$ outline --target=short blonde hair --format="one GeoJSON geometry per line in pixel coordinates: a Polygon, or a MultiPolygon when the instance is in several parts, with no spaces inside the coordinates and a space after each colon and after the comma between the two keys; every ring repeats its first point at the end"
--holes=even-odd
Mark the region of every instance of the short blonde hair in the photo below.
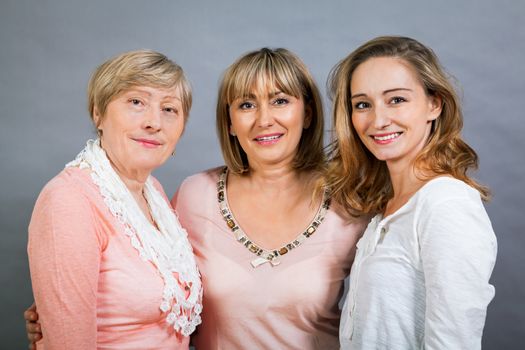
{"type": "Polygon", "coordinates": [[[321,98],[318,88],[313,78],[303,62],[294,54],[287,49],[279,48],[275,49],[264,48],[250,52],[242,56],[227,69],[220,84],[218,95],[216,113],[216,125],[224,160],[230,171],[240,174],[249,170],[247,157],[236,137],[229,134],[231,122],[229,112],[230,105],[235,99],[248,97],[256,89],[272,89],[276,87],[282,92],[298,98],[303,98],[305,106],[310,108],[311,113],[309,125],[302,133],[297,153],[293,162],[293,168],[297,170],[321,170],[325,164],[325,158],[323,150],[323,134],[324,122],[321,98]]]}
{"type": "Polygon", "coordinates": [[[447,174],[463,181],[478,190],[485,201],[489,198],[489,192],[487,188],[479,184],[467,174],[468,170],[477,168],[478,158],[475,152],[461,137],[461,130],[463,126],[463,118],[460,101],[453,86],[435,54],[430,48],[411,38],[394,36],[383,36],[370,40],[358,48],[337,64],[330,73],[329,84],[333,105],[333,122],[336,133],[330,154],[331,158],[328,175],[328,185],[333,189],[333,198],[344,206],[348,212],[357,215],[364,213],[375,213],[383,211],[388,201],[394,194],[385,162],[377,159],[362,143],[351,121],[352,110],[351,95],[351,81],[355,69],[370,58],[379,57],[392,57],[402,59],[413,68],[427,95],[438,97],[442,100],[442,110],[440,115],[433,123],[430,135],[426,144],[416,158],[415,166],[432,176],[447,174]]]}
{"type": "Polygon", "coordinates": [[[178,88],[181,95],[183,112],[186,120],[188,116],[192,102],[192,94],[190,85],[185,76],[181,67],[161,53],[150,50],[137,50],[120,54],[108,60],[98,67],[92,75],[88,85],[88,110],[95,125],[94,113],[96,109],[101,117],[98,121],[99,125],[105,115],[108,104],[121,93],[135,86],[145,86],[170,89],[178,88]]]}

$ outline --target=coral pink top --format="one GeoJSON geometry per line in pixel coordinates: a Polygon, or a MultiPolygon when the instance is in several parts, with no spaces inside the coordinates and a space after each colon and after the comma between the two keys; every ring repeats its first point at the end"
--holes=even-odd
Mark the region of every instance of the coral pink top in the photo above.
{"type": "Polygon", "coordinates": [[[355,244],[364,229],[363,222],[347,225],[333,210],[328,210],[322,223],[314,234],[299,246],[281,257],[281,264],[276,266],[266,263],[254,269],[250,263],[256,256],[237,241],[220,213],[217,197],[217,185],[219,170],[215,169],[190,177],[184,181],[172,202],[181,223],[188,232],[201,273],[204,292],[202,322],[192,340],[197,350],[284,349],[339,349],[338,332],[340,313],[338,304],[343,292],[343,280],[348,276],[355,251],[355,244]]]}
{"type": "MultiPolygon", "coordinates": [[[[159,310],[164,283],[160,275],[151,263],[142,260],[124,232],[124,228],[107,208],[97,186],[93,183],[88,170],[81,170],[77,168],[66,168],[45,186],[36,203],[29,228],[28,252],[33,289],[44,337],[37,345],[40,350],[44,344],[47,349],[120,349],[188,349],[189,338],[180,336],[165,322],[165,315],[159,310]]],[[[161,186],[156,182],[157,189],[165,196],[161,186]]]]}

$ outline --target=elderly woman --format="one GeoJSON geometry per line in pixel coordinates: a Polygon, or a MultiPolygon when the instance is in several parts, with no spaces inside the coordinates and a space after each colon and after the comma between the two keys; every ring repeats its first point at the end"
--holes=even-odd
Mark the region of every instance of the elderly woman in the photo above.
{"type": "MultiPolygon", "coordinates": [[[[217,102],[217,129],[226,166],[199,173],[185,180],[172,200],[182,225],[187,229],[202,276],[204,291],[202,322],[192,340],[197,350],[239,349],[334,349],[339,346],[338,333],[340,314],[338,304],[343,292],[344,279],[349,273],[355,251],[355,244],[364,229],[363,221],[340,217],[337,205],[331,203],[328,189],[316,190],[317,184],[322,180],[325,168],[325,157],[323,151],[323,115],[320,95],[311,75],[301,60],[288,50],[264,48],[242,56],[228,68],[221,82],[217,102]]],[[[39,336],[33,323],[28,324],[29,337],[39,336]]],[[[28,311],[25,319],[36,318],[36,313],[28,311]]]]}
{"type": "Polygon", "coordinates": [[[461,139],[462,115],[458,98],[433,51],[414,39],[403,37],[378,37],[362,45],[336,66],[331,79],[334,104],[335,127],[338,138],[335,146],[330,182],[334,190],[334,196],[350,213],[375,215],[359,242],[350,278],[350,288],[343,311],[340,336],[342,349],[480,349],[487,306],[494,295],[494,287],[488,283],[496,259],[496,238],[481,200],[488,197],[487,190],[468,175],[467,171],[477,166],[477,154],[461,139]]]}
{"type": "Polygon", "coordinates": [[[200,322],[202,288],[199,274],[186,233],[180,226],[160,185],[150,174],[172,154],[184,128],[191,104],[191,91],[181,68],[162,54],[151,51],[135,51],[120,55],[106,62],[95,71],[89,83],[89,111],[99,136],[97,140],[88,142],[82,152],[45,186],[36,203],[29,228],[28,252],[33,289],[44,336],[42,344],[50,349],[187,349],[190,335],[200,322]]]}

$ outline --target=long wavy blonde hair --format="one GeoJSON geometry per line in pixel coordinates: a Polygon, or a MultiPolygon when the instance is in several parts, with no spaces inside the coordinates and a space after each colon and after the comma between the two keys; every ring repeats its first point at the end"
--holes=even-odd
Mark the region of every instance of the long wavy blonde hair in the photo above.
{"type": "Polygon", "coordinates": [[[333,192],[333,197],[350,215],[374,214],[384,211],[387,202],[394,195],[386,163],[377,159],[361,142],[352,124],[351,83],[353,73],[360,64],[373,57],[393,57],[401,59],[410,64],[417,74],[427,94],[441,98],[442,102],[442,113],[433,123],[431,133],[425,146],[416,158],[415,167],[423,171],[429,178],[446,174],[463,181],[478,190],[483,200],[489,200],[489,192],[487,188],[479,184],[466,173],[471,169],[477,169],[478,157],[474,150],[463,141],[460,134],[463,124],[463,119],[459,99],[450,81],[432,50],[414,39],[394,36],[383,36],[370,40],[358,48],[334,67],[329,76],[328,86],[333,104],[333,124],[336,132],[329,149],[330,161],[328,168],[327,181],[333,192]]]}

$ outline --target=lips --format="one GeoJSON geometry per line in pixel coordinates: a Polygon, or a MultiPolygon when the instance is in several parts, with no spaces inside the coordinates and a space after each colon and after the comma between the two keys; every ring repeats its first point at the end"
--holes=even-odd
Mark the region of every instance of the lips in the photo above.
{"type": "Polygon", "coordinates": [[[154,148],[159,146],[163,144],[162,143],[158,141],[153,139],[141,138],[133,138],[133,140],[145,147],[150,148],[154,148]]]}
{"type": "Polygon", "coordinates": [[[403,132],[393,132],[391,133],[379,134],[371,135],[371,136],[376,143],[383,144],[387,144],[392,142],[396,140],[402,133],[403,132]]]}
{"type": "Polygon", "coordinates": [[[284,134],[280,133],[273,133],[271,134],[259,135],[254,138],[253,140],[260,144],[272,144],[278,142],[279,140],[284,134]]]}

